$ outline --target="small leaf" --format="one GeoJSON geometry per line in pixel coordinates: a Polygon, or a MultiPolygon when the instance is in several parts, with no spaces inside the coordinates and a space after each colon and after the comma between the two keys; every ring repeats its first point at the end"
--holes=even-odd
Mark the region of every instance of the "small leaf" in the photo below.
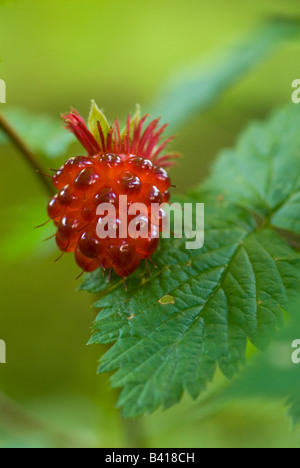
{"type": "Polygon", "coordinates": [[[101,138],[99,133],[98,124],[98,122],[102,130],[104,138],[106,139],[108,134],[110,130],[110,127],[108,122],[105,116],[101,110],[98,107],[94,100],[92,100],[92,104],[90,113],[88,121],[88,125],[90,130],[94,137],[100,145],[101,147],[102,145],[101,138]]]}

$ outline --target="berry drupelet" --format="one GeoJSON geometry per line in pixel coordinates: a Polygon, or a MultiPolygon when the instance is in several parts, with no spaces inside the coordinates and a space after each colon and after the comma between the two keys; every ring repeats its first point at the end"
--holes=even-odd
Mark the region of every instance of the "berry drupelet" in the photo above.
{"type": "Polygon", "coordinates": [[[87,152],[87,156],[78,156],[70,159],[52,176],[53,183],[58,192],[48,203],[48,214],[57,227],[56,238],[57,245],[62,252],[74,252],[77,264],[83,271],[91,272],[99,268],[113,270],[121,277],[128,277],[137,269],[142,259],[146,260],[153,255],[159,244],[159,233],[162,228],[161,223],[151,224],[150,208],[152,203],[168,203],[170,198],[169,190],[171,183],[165,168],[174,164],[173,159],[179,156],[175,153],[160,155],[172,137],[161,143],[161,137],[167,125],[159,126],[159,118],[146,125],[147,115],[140,119],[139,112],[132,118],[128,117],[126,128],[121,132],[117,118],[110,128],[105,117],[93,102],[88,128],[84,120],[75,110],[63,116],[67,129],[74,133],[87,152]],[[119,195],[126,195],[128,207],[137,202],[142,203],[148,207],[148,237],[127,238],[99,238],[97,234],[97,225],[101,217],[97,213],[97,207],[102,203],[109,203],[115,207],[117,216],[116,222],[119,223],[119,195]]]}

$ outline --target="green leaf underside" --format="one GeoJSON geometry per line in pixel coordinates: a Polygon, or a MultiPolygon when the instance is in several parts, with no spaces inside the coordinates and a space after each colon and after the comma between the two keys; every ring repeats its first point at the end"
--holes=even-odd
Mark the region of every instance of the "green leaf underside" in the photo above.
{"type": "Polygon", "coordinates": [[[274,230],[269,222],[258,228],[250,211],[263,213],[266,219],[276,220],[277,210],[283,210],[290,200],[286,186],[281,181],[293,176],[293,185],[289,186],[291,191],[297,186],[295,173],[299,166],[300,132],[291,131],[290,125],[300,128],[300,114],[294,106],[275,114],[269,122],[258,125],[247,131],[238,146],[235,159],[227,158],[228,168],[221,157],[224,178],[221,187],[213,188],[221,179],[215,172],[203,189],[194,190],[190,200],[206,202],[205,245],[201,250],[186,250],[184,240],[163,240],[154,259],[158,266],[151,279],[142,268],[128,282],[128,293],[125,292],[121,281],[116,279],[108,289],[104,283],[100,272],[90,275],[81,289],[101,293],[96,306],[101,309],[96,321],[91,343],[115,343],[102,358],[98,372],[116,371],[111,380],[113,387],[123,387],[118,403],[126,417],[134,417],[162,406],[169,407],[179,400],[184,389],[195,399],[213,377],[217,366],[230,379],[244,361],[248,339],[258,347],[265,347],[274,332],[283,322],[283,309],[289,300],[299,293],[300,275],[300,255],[274,230]],[[240,190],[235,187],[235,179],[229,175],[236,173],[236,166],[243,168],[243,162],[247,168],[240,190]],[[248,190],[246,181],[258,188],[259,197],[255,198],[252,189],[248,190]],[[239,206],[242,192],[247,211],[239,206]],[[279,140],[276,123],[280,125],[283,141],[279,140]],[[173,301],[163,301],[167,295],[173,301]],[[265,178],[269,180],[269,184],[264,185],[265,178]],[[230,202],[225,198],[231,193],[230,202]],[[272,131],[277,133],[271,138],[272,131]]]}
{"type": "Polygon", "coordinates": [[[281,18],[266,21],[258,28],[251,32],[244,40],[240,40],[238,45],[221,52],[215,60],[201,66],[195,64],[188,74],[185,69],[185,74],[173,72],[171,82],[163,89],[151,111],[152,116],[162,115],[165,122],[169,122],[171,131],[177,130],[182,125],[186,125],[189,120],[213,105],[218,98],[237,81],[238,81],[271,53],[275,46],[299,33],[299,22],[283,18],[281,18]]]}

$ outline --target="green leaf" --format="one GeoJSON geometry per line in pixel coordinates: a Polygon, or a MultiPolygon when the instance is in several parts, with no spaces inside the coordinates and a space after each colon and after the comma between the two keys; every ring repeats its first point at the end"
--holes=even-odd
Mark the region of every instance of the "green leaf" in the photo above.
{"type": "Polygon", "coordinates": [[[89,276],[82,289],[100,293],[100,298],[96,305],[101,310],[96,320],[91,343],[114,343],[110,350],[102,357],[99,372],[116,371],[111,380],[113,387],[123,387],[119,401],[125,416],[132,417],[155,410],[159,406],[169,407],[178,401],[185,389],[195,399],[213,377],[218,365],[225,376],[231,378],[245,361],[247,340],[260,348],[264,348],[277,328],[283,324],[283,309],[291,298],[298,296],[300,283],[300,257],[272,227],[269,221],[284,204],[294,185],[290,184],[290,176],[294,179],[299,166],[295,151],[300,143],[300,131],[297,138],[294,130],[280,127],[283,135],[283,142],[277,147],[270,143],[278,140],[278,126],[297,121],[300,129],[300,121],[296,109],[292,107],[277,114],[264,124],[256,125],[242,137],[237,150],[221,156],[220,163],[223,170],[223,183],[217,169],[204,188],[193,191],[193,201],[206,202],[205,245],[201,250],[186,250],[184,240],[163,240],[154,259],[159,268],[151,278],[141,269],[128,282],[128,294],[124,290],[122,282],[116,279],[108,289],[104,283],[100,272],[89,276]],[[250,213],[258,211],[265,216],[263,226],[258,226],[255,218],[250,213]],[[243,186],[243,207],[238,206],[243,186]],[[240,173],[245,174],[242,181],[237,180],[240,173]],[[220,194],[230,199],[224,201],[220,194]]]}
{"type": "Polygon", "coordinates": [[[257,122],[251,125],[239,140],[236,149],[223,152],[215,164],[212,175],[204,185],[192,192],[195,197],[199,192],[212,199],[218,198],[224,200],[225,204],[234,203],[241,205],[260,216],[266,218],[273,227],[289,230],[298,235],[300,234],[300,140],[299,136],[300,122],[300,112],[298,107],[294,105],[275,113],[269,121],[263,124],[257,122]]]}
{"type": "Polygon", "coordinates": [[[101,110],[98,107],[94,100],[92,100],[92,104],[90,113],[88,121],[88,125],[91,132],[100,145],[102,144],[98,128],[98,124],[99,122],[101,128],[103,132],[103,133],[105,140],[110,130],[110,127],[108,122],[105,116],[101,110]]]}
{"type": "MultiPolygon", "coordinates": [[[[45,115],[36,115],[22,109],[5,107],[3,113],[9,122],[34,152],[38,154],[47,156],[49,158],[56,158],[64,154],[68,149],[71,144],[75,141],[74,136],[65,130],[59,118],[56,119],[45,115]]],[[[7,144],[8,142],[7,136],[0,131],[0,144],[7,144]]]]}
{"type": "MultiPolygon", "coordinates": [[[[96,321],[92,343],[104,343],[117,342],[103,358],[99,371],[104,372],[119,369],[112,379],[113,386],[124,386],[119,403],[123,408],[125,416],[136,416],[146,411],[152,411],[160,405],[168,407],[180,400],[183,389],[195,397],[206,387],[206,383],[213,378],[217,364],[226,376],[231,377],[245,359],[247,337],[260,346],[269,333],[282,323],[282,308],[287,301],[300,279],[300,258],[274,233],[270,231],[259,233],[237,227],[213,229],[207,231],[205,248],[200,252],[186,252],[183,246],[164,244],[155,260],[159,267],[159,272],[150,280],[144,275],[131,280],[128,295],[119,286],[95,304],[102,309],[96,321]],[[163,305],[158,301],[167,294],[173,297],[175,304],[163,305]]],[[[101,281],[99,277],[94,279],[94,287],[101,281]]]]}
{"type": "Polygon", "coordinates": [[[238,45],[221,51],[215,59],[201,65],[197,63],[189,67],[183,74],[181,66],[179,73],[174,72],[171,80],[160,93],[151,110],[152,115],[162,115],[164,122],[170,122],[171,131],[176,130],[186,123],[192,118],[212,106],[225,91],[238,81],[248,72],[263,61],[273,50],[275,46],[299,33],[299,22],[283,18],[279,18],[264,22],[261,26],[253,31],[238,45]]]}

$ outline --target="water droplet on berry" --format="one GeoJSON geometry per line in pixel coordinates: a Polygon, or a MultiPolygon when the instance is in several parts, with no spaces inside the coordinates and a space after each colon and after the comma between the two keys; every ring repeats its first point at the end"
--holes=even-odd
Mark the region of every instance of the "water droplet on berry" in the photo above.
{"type": "Polygon", "coordinates": [[[92,272],[96,270],[101,267],[99,260],[97,259],[91,259],[84,256],[79,249],[78,247],[75,252],[75,258],[76,262],[81,269],[87,272],[92,272]]]}
{"type": "Polygon", "coordinates": [[[141,173],[149,172],[153,170],[153,164],[150,160],[142,158],[143,157],[130,157],[126,162],[127,165],[130,170],[134,172],[141,173]]]}
{"type": "Polygon", "coordinates": [[[65,171],[64,173],[63,168],[62,168],[55,172],[55,173],[52,178],[52,181],[55,187],[59,190],[61,190],[64,186],[68,184],[69,180],[69,176],[65,171]]]}
{"type": "Polygon", "coordinates": [[[71,158],[53,175],[52,179],[53,183],[58,190],[61,190],[65,186],[69,184],[73,181],[80,171],[87,166],[92,165],[91,159],[83,156],[79,156],[77,157],[71,158]]]}
{"type": "Polygon", "coordinates": [[[63,213],[64,208],[63,207],[59,199],[58,200],[58,195],[55,195],[54,197],[50,199],[47,210],[49,216],[52,220],[56,221],[60,219],[60,217],[63,213]]]}
{"type": "Polygon", "coordinates": [[[58,197],[59,200],[62,205],[69,205],[73,201],[75,196],[73,192],[73,191],[69,185],[67,185],[59,192],[58,197]]]}
{"type": "Polygon", "coordinates": [[[114,205],[115,206],[116,206],[118,202],[118,198],[114,191],[110,188],[103,188],[95,195],[94,200],[94,204],[97,206],[102,203],[109,203],[114,205]]]}
{"type": "Polygon", "coordinates": [[[100,242],[99,238],[97,237],[96,232],[84,232],[79,240],[78,245],[78,246],[80,250],[83,255],[89,258],[94,258],[99,257],[103,249],[103,247],[100,242]]]}
{"type": "Polygon", "coordinates": [[[135,253],[135,246],[133,242],[129,239],[127,240],[117,239],[109,245],[107,249],[107,253],[108,257],[112,260],[114,266],[116,266],[119,268],[124,268],[132,263],[134,259],[135,253]]]}
{"type": "Polygon", "coordinates": [[[159,189],[155,186],[152,186],[149,191],[146,199],[148,203],[156,203],[161,204],[163,201],[163,196],[159,189]]]}
{"type": "Polygon", "coordinates": [[[118,180],[118,185],[120,189],[122,194],[131,194],[135,193],[135,194],[140,192],[142,184],[140,179],[132,173],[129,171],[127,171],[123,173],[123,174],[118,180]]]}
{"type": "Polygon", "coordinates": [[[56,242],[59,249],[64,252],[73,252],[75,249],[77,245],[77,240],[76,236],[74,239],[68,239],[61,237],[60,233],[61,232],[57,231],[56,236],[56,242]]]}
{"type": "Polygon", "coordinates": [[[159,189],[162,192],[164,192],[170,188],[171,182],[169,177],[168,174],[165,169],[161,168],[162,167],[155,166],[153,172],[156,181],[155,184],[159,189]]]}
{"type": "Polygon", "coordinates": [[[142,258],[147,258],[154,254],[158,247],[160,239],[159,238],[159,230],[157,226],[153,225],[152,224],[150,230],[149,228],[149,233],[148,238],[145,239],[141,238],[136,239],[136,249],[142,258]]]}
{"type": "Polygon", "coordinates": [[[95,172],[93,168],[84,168],[79,174],[76,178],[74,184],[75,188],[78,190],[86,191],[96,184],[99,179],[99,175],[95,172]]]}
{"type": "Polygon", "coordinates": [[[73,157],[66,161],[64,168],[70,171],[74,171],[78,173],[78,169],[82,169],[86,167],[87,166],[92,166],[93,164],[92,160],[90,158],[83,156],[76,156],[78,157],[73,157]]]}
{"type": "Polygon", "coordinates": [[[171,197],[170,193],[168,190],[164,192],[163,195],[163,201],[164,203],[168,203],[170,201],[170,197],[171,197]]]}
{"type": "Polygon", "coordinates": [[[124,267],[121,267],[117,265],[113,265],[115,266],[113,267],[116,274],[121,277],[125,277],[125,278],[131,275],[139,267],[141,260],[140,256],[136,254],[133,259],[132,263],[124,267]]]}
{"type": "Polygon", "coordinates": [[[75,237],[78,237],[79,230],[83,227],[83,221],[76,217],[69,215],[65,215],[65,217],[64,215],[59,223],[58,228],[58,230],[59,234],[62,239],[71,239],[75,237]]]}
{"type": "Polygon", "coordinates": [[[92,221],[94,218],[95,220],[96,212],[96,208],[94,203],[92,202],[94,201],[86,201],[83,205],[81,211],[81,215],[83,219],[87,221],[92,221]]]}
{"type": "Polygon", "coordinates": [[[121,157],[115,154],[111,153],[105,153],[100,156],[99,155],[98,161],[101,165],[105,165],[106,167],[111,168],[119,166],[121,166],[123,162],[121,157]]]}

